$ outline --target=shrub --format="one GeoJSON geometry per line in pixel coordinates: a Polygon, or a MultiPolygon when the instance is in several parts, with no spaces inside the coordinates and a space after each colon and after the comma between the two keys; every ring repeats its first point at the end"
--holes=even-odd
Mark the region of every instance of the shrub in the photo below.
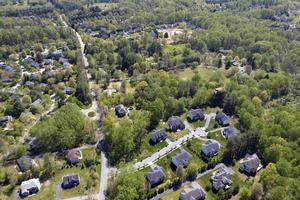
{"type": "Polygon", "coordinates": [[[212,185],[208,184],[205,186],[205,191],[209,192],[211,190],[211,186],[212,185]]]}
{"type": "Polygon", "coordinates": [[[89,112],[88,115],[90,117],[94,117],[95,116],[95,112],[89,112]]]}

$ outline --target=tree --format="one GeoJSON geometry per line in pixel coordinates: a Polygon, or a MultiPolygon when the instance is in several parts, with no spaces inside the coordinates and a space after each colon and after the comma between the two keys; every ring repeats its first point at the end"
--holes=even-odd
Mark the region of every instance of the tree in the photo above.
{"type": "Polygon", "coordinates": [[[198,168],[196,164],[192,162],[193,163],[190,163],[186,170],[187,177],[191,180],[195,180],[195,179],[197,176],[198,172],[198,168]]]}
{"type": "Polygon", "coordinates": [[[250,192],[248,188],[244,187],[240,190],[239,196],[240,200],[249,200],[250,196],[250,192]]]}
{"type": "Polygon", "coordinates": [[[135,173],[123,172],[119,174],[112,181],[108,186],[107,191],[107,199],[110,200],[116,200],[114,199],[123,200],[129,200],[144,199],[145,190],[143,182],[144,176],[140,173],[135,173]]]}
{"type": "Polygon", "coordinates": [[[184,171],[184,169],[182,165],[179,165],[176,170],[176,176],[179,178],[180,182],[183,182],[185,178],[184,171]]]}

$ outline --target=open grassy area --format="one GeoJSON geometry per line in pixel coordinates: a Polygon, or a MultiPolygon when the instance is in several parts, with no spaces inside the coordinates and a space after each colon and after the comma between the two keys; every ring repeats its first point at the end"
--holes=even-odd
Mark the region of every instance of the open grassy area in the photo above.
{"type": "Polygon", "coordinates": [[[174,73],[177,74],[180,79],[185,80],[191,80],[193,76],[197,73],[200,75],[201,79],[203,79],[205,81],[209,81],[211,77],[215,74],[217,70],[222,70],[220,69],[216,69],[206,68],[200,65],[194,69],[188,68],[182,70],[178,70],[174,73]]]}
{"type": "Polygon", "coordinates": [[[171,157],[175,155],[179,152],[181,151],[178,149],[168,154],[164,157],[156,162],[156,164],[164,168],[166,173],[166,180],[169,179],[175,178],[176,176],[176,172],[174,172],[171,168],[170,163],[171,157]]]}
{"type": "Polygon", "coordinates": [[[171,141],[175,141],[180,138],[188,134],[189,134],[189,130],[188,129],[184,129],[184,130],[176,132],[170,132],[168,133],[168,137],[171,141]]]}
{"type": "Polygon", "coordinates": [[[206,130],[206,131],[210,131],[217,128],[218,128],[222,127],[218,125],[214,119],[211,119],[209,125],[206,130]]]}
{"type": "Polygon", "coordinates": [[[178,200],[181,192],[182,190],[189,187],[191,185],[189,184],[187,185],[186,185],[181,188],[180,188],[177,190],[166,195],[161,198],[161,200],[178,200]]]}
{"type": "Polygon", "coordinates": [[[224,135],[220,132],[222,131],[215,131],[217,132],[213,132],[209,133],[207,137],[211,139],[213,139],[219,141],[221,145],[222,144],[224,146],[226,145],[227,141],[223,136],[224,135]]]}
{"type": "Polygon", "coordinates": [[[118,3],[95,3],[91,6],[94,7],[99,7],[101,9],[105,10],[114,8],[118,6],[118,3]]]}
{"type": "Polygon", "coordinates": [[[198,168],[200,168],[205,165],[206,165],[204,161],[201,158],[200,152],[201,150],[202,144],[206,143],[205,142],[199,139],[196,138],[189,141],[183,145],[184,149],[188,151],[192,156],[190,162],[193,162],[197,164],[198,168]]]}
{"type": "Polygon", "coordinates": [[[149,141],[150,139],[150,133],[145,139],[142,144],[141,147],[140,155],[137,158],[138,161],[140,161],[157,152],[161,149],[167,146],[167,142],[163,141],[155,145],[150,145],[149,141]]]}

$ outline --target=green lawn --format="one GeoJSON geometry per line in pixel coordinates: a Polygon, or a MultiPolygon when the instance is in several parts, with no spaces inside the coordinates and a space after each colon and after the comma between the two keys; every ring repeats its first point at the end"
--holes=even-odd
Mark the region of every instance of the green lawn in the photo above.
{"type": "Polygon", "coordinates": [[[168,133],[168,137],[171,141],[175,141],[180,138],[188,134],[189,134],[189,130],[188,129],[184,129],[184,130],[176,132],[170,132],[168,133]]]}
{"type": "Polygon", "coordinates": [[[197,73],[200,75],[201,79],[203,79],[205,81],[209,81],[212,76],[216,73],[217,70],[222,70],[220,69],[216,69],[206,68],[200,65],[194,69],[188,68],[181,70],[177,70],[176,73],[180,79],[185,80],[191,80],[193,76],[197,73]]]}
{"type": "Polygon", "coordinates": [[[205,120],[201,121],[197,121],[190,123],[194,130],[197,128],[202,127],[204,127],[205,123],[205,120]]]}
{"type": "Polygon", "coordinates": [[[175,155],[179,152],[181,151],[178,149],[168,154],[164,157],[156,162],[156,164],[164,168],[166,173],[166,180],[169,179],[175,178],[176,177],[176,173],[171,169],[170,163],[171,157],[175,155]]]}
{"type": "Polygon", "coordinates": [[[226,146],[227,142],[227,141],[223,136],[221,132],[222,131],[215,131],[217,132],[213,132],[209,133],[207,137],[210,139],[213,139],[219,141],[221,145],[222,144],[224,146],[226,146]]]}
{"type": "Polygon", "coordinates": [[[161,200],[178,200],[181,192],[182,190],[189,187],[191,185],[189,184],[187,185],[186,185],[181,188],[180,188],[177,190],[166,195],[161,198],[161,200]]]}
{"type": "Polygon", "coordinates": [[[137,160],[140,161],[157,152],[161,149],[167,146],[167,142],[163,141],[155,145],[150,145],[149,142],[150,138],[150,134],[148,134],[148,135],[143,142],[141,146],[140,154],[137,156],[137,160]]]}
{"type": "Polygon", "coordinates": [[[206,130],[206,131],[210,131],[217,128],[220,128],[220,126],[216,123],[214,119],[211,119],[208,127],[206,130]]]}

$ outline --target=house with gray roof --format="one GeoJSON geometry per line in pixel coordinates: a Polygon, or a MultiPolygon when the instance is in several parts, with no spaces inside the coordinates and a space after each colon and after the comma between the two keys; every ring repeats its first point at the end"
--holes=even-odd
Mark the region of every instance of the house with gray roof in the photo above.
{"type": "Polygon", "coordinates": [[[75,164],[79,162],[81,159],[82,161],[83,156],[82,158],[82,152],[78,149],[69,149],[71,150],[67,150],[65,154],[65,158],[68,163],[71,164],[75,164]]]}
{"type": "Polygon", "coordinates": [[[118,104],[120,105],[116,105],[115,108],[115,112],[117,116],[121,118],[122,117],[123,117],[127,114],[127,110],[125,106],[122,104],[118,104]]]}
{"type": "Polygon", "coordinates": [[[150,133],[150,139],[149,143],[152,145],[154,145],[162,141],[166,140],[168,136],[167,135],[167,134],[164,129],[158,129],[160,130],[155,130],[150,133]]]}
{"type": "Polygon", "coordinates": [[[228,189],[233,182],[232,180],[232,176],[234,173],[234,172],[231,168],[227,167],[223,167],[218,170],[219,171],[214,172],[211,178],[212,186],[213,190],[216,191],[220,190],[221,189],[228,189]]]}
{"type": "Polygon", "coordinates": [[[261,161],[258,157],[257,154],[251,154],[253,155],[247,154],[240,162],[240,171],[241,171],[247,175],[255,175],[257,171],[259,171],[262,167],[261,161]]]}
{"type": "Polygon", "coordinates": [[[156,165],[152,166],[152,167],[151,171],[146,174],[146,178],[150,187],[152,188],[160,184],[164,181],[165,177],[166,176],[163,168],[157,165],[156,165]]]}
{"type": "Polygon", "coordinates": [[[21,198],[24,198],[30,195],[32,195],[38,193],[40,191],[41,185],[39,181],[39,179],[29,179],[31,180],[24,181],[21,183],[20,192],[19,194],[21,198]]]}
{"type": "Polygon", "coordinates": [[[173,116],[169,118],[166,124],[167,124],[166,127],[167,125],[167,130],[174,132],[178,131],[176,130],[181,130],[185,129],[185,125],[183,121],[179,118],[181,117],[175,116],[173,116]]]}
{"type": "Polygon", "coordinates": [[[201,153],[206,156],[209,157],[215,156],[219,151],[221,147],[221,144],[217,141],[213,140],[209,140],[203,144],[201,149],[201,153]]]}
{"type": "Polygon", "coordinates": [[[228,126],[230,122],[230,117],[228,116],[223,112],[219,112],[218,114],[217,112],[215,119],[218,124],[222,126],[228,126]]]}
{"type": "Polygon", "coordinates": [[[238,130],[236,128],[232,127],[227,127],[229,128],[225,128],[222,132],[225,138],[228,139],[229,139],[237,135],[238,134],[238,130]]]}
{"type": "Polygon", "coordinates": [[[25,172],[31,169],[33,165],[33,161],[32,161],[31,157],[30,157],[26,155],[23,156],[16,161],[18,171],[23,172],[25,172]]]}
{"type": "Polygon", "coordinates": [[[190,158],[191,158],[191,156],[187,151],[183,150],[182,151],[178,153],[174,156],[171,159],[171,167],[175,170],[180,166],[184,167],[184,168],[188,166],[190,158]]]}
{"type": "Polygon", "coordinates": [[[198,183],[194,182],[193,182],[190,187],[187,188],[181,191],[179,199],[182,200],[204,200],[206,196],[206,192],[203,189],[198,183]]]}
{"type": "Polygon", "coordinates": [[[63,189],[67,189],[75,187],[79,185],[80,183],[80,178],[79,174],[70,174],[63,176],[62,180],[62,184],[61,185],[63,189]]]}
{"type": "Polygon", "coordinates": [[[199,121],[201,121],[205,119],[205,117],[201,109],[191,109],[188,114],[187,118],[189,122],[193,122],[201,120],[199,121]]]}

